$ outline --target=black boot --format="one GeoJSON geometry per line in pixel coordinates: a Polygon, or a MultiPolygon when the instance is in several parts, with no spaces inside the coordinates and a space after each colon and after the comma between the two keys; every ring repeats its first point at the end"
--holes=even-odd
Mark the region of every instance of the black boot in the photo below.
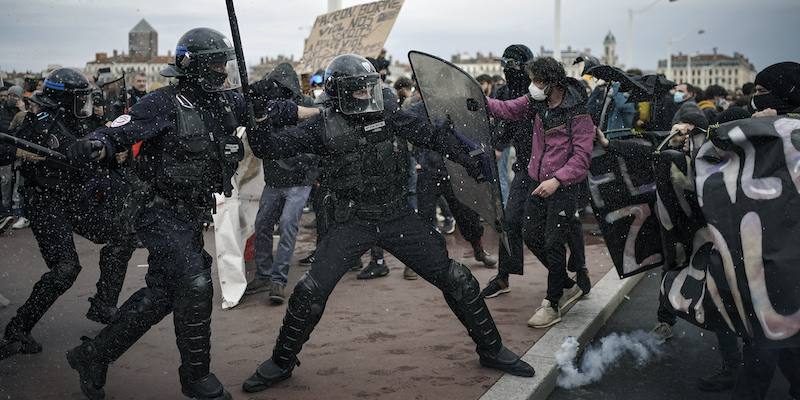
{"type": "Polygon", "coordinates": [[[35,354],[42,351],[42,346],[33,338],[29,332],[22,332],[15,328],[10,323],[6,329],[4,337],[0,341],[0,360],[4,359],[18,353],[27,354],[35,354]]]}
{"type": "Polygon", "coordinates": [[[300,365],[297,361],[290,363],[288,367],[284,368],[278,365],[270,358],[259,366],[254,374],[243,383],[243,390],[248,393],[253,393],[265,390],[266,389],[275,384],[290,378],[295,365],[300,365]]]}
{"type": "Polygon", "coordinates": [[[67,358],[69,365],[79,373],[81,390],[86,397],[91,400],[101,400],[105,398],[105,393],[103,388],[106,382],[106,377],[108,364],[98,359],[96,350],[90,339],[84,337],[81,345],[67,352],[67,358]]]}
{"type": "Polygon", "coordinates": [[[118,310],[115,306],[106,304],[103,302],[95,298],[88,298],[91,304],[86,316],[89,320],[106,325],[110,324],[116,320],[118,310]]]}
{"type": "Polygon", "coordinates": [[[499,352],[493,354],[485,353],[479,350],[480,364],[485,367],[499,370],[516,376],[529,377],[534,376],[535,372],[532,366],[531,366],[510,350],[503,345],[499,352]]]}
{"type": "Polygon", "coordinates": [[[486,367],[500,370],[513,375],[525,377],[532,377],[535,372],[531,366],[517,356],[503,345],[498,331],[491,315],[480,292],[478,283],[467,268],[454,260],[442,279],[441,288],[444,294],[445,299],[453,312],[467,329],[470,336],[476,344],[481,364],[486,367]]]}
{"type": "Polygon", "coordinates": [[[264,390],[278,382],[288,379],[294,367],[300,364],[297,357],[301,350],[303,345],[308,339],[311,332],[322,316],[327,298],[327,295],[307,272],[296,285],[293,293],[289,299],[286,313],[273,352],[272,357],[260,365],[254,374],[244,382],[243,387],[244,392],[252,393],[264,390]]]}
{"type": "Polygon", "coordinates": [[[222,384],[214,374],[210,373],[203,378],[194,381],[190,381],[183,377],[186,375],[182,370],[178,373],[181,377],[182,393],[187,397],[198,400],[231,400],[232,398],[231,394],[226,390],[222,384]]]}

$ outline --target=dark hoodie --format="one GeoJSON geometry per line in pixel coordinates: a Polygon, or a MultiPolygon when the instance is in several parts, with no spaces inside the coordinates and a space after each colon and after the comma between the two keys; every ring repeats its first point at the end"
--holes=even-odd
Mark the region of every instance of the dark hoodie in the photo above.
{"type": "MultiPolygon", "coordinates": [[[[512,165],[513,172],[518,173],[525,170],[530,158],[531,129],[529,121],[497,121],[498,132],[496,136],[494,145],[499,151],[511,144],[515,147],[516,155],[516,162],[512,165]]],[[[511,100],[526,95],[531,82],[525,71],[508,69],[504,71],[507,84],[498,89],[495,94],[495,98],[499,100],[511,100]]],[[[533,54],[527,46],[514,44],[506,48],[503,54],[503,58],[511,58],[516,60],[521,64],[528,62],[533,58],[533,54]]]]}
{"type": "MultiPolygon", "coordinates": [[[[294,157],[278,160],[263,159],[265,186],[276,188],[282,188],[298,186],[310,186],[319,174],[317,170],[318,160],[316,156],[307,154],[301,154],[294,157]]],[[[271,100],[290,100],[296,104],[308,106],[313,105],[313,101],[302,94],[299,80],[297,75],[289,63],[280,63],[264,79],[267,89],[265,95],[271,100]]],[[[286,121],[280,118],[272,118],[273,126],[278,128],[295,124],[296,119],[290,121],[286,121]]],[[[251,147],[255,155],[261,157],[260,147],[251,140],[251,147]]]]}

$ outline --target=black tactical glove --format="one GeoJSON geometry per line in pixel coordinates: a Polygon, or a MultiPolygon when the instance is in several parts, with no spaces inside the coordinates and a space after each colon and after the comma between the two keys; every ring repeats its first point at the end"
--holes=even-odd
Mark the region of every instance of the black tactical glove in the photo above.
{"type": "Polygon", "coordinates": [[[470,162],[465,165],[464,166],[469,176],[476,180],[479,183],[485,182],[486,180],[484,173],[483,163],[481,157],[471,157],[470,162]]]}
{"type": "Polygon", "coordinates": [[[104,150],[105,146],[101,141],[89,139],[80,139],[68,147],[67,152],[68,159],[81,163],[91,162],[94,161],[98,161],[104,158],[105,154],[104,150]]]}

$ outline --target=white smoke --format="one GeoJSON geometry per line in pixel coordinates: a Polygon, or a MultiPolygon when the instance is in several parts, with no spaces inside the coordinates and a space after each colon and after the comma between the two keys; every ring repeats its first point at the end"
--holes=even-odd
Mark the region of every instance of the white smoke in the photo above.
{"type": "Polygon", "coordinates": [[[585,352],[579,366],[574,363],[579,349],[579,342],[573,337],[567,337],[555,355],[556,360],[561,372],[557,380],[557,386],[567,389],[577,388],[600,380],[607,370],[615,366],[626,353],[630,353],[638,365],[642,366],[661,355],[661,346],[664,342],[652,333],[641,331],[620,334],[614,333],[599,340],[599,344],[591,345],[585,352]]]}

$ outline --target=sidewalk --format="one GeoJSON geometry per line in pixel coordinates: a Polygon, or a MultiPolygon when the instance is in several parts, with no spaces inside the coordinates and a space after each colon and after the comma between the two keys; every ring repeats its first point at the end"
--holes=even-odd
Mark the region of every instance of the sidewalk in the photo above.
{"type": "MultiPolygon", "coordinates": [[[[354,398],[409,399],[477,399],[500,378],[501,373],[479,367],[473,344],[436,289],[422,280],[408,281],[402,279],[402,265],[390,256],[391,274],[385,278],[369,281],[357,281],[354,273],[348,273],[331,296],[325,314],[300,355],[301,365],[290,380],[259,394],[249,395],[242,392],[239,386],[270,353],[286,307],[270,307],[265,293],[254,295],[232,310],[222,311],[216,298],[212,329],[212,369],[237,399],[350,399],[354,398]]],[[[93,336],[102,327],[84,318],[98,273],[96,265],[99,247],[76,237],[84,269],[75,286],[59,300],[32,333],[44,346],[44,353],[31,356],[20,355],[0,362],[0,398],[21,399],[80,399],[77,375],[67,367],[64,357],[66,350],[78,344],[81,335],[93,336]]],[[[144,336],[136,345],[110,368],[106,387],[108,399],[150,399],[181,398],[177,375],[178,353],[174,343],[172,320],[168,317],[144,336]]],[[[519,353],[525,353],[546,331],[528,328],[525,323],[543,298],[545,289],[545,270],[526,249],[526,276],[512,278],[512,292],[488,302],[507,347],[519,353]]],[[[45,268],[31,233],[27,230],[0,239],[0,252],[9,266],[0,271],[0,292],[13,303],[0,310],[0,322],[7,322],[45,268]]],[[[446,237],[451,256],[466,263],[483,286],[497,272],[472,261],[469,246],[456,235],[446,237]]],[[[593,282],[597,282],[612,267],[604,247],[595,241],[586,247],[593,282]]],[[[123,299],[142,286],[145,272],[146,251],[135,252],[127,277],[123,299]]],[[[301,258],[313,245],[313,236],[303,228],[295,258],[301,258]]],[[[489,251],[496,255],[496,237],[488,228],[484,241],[489,251]]],[[[289,286],[294,284],[305,269],[292,267],[289,286]]],[[[206,249],[213,254],[213,235],[206,234],[206,249]]]]}

